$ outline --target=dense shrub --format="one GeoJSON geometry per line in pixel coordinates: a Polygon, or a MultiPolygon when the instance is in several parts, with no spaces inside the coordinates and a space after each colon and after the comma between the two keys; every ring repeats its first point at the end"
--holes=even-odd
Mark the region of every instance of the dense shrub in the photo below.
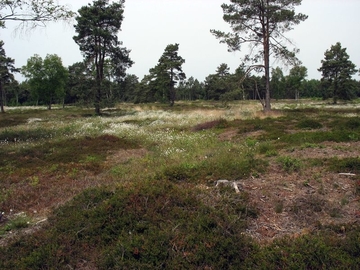
{"type": "MultiPolygon", "coordinates": [[[[287,237],[283,239],[277,240],[271,244],[258,250],[258,252],[249,257],[244,265],[244,269],[329,269],[357,269],[360,262],[359,257],[354,256],[353,247],[356,255],[359,249],[359,245],[354,242],[353,235],[342,239],[330,232],[319,232],[319,235],[312,235],[302,236],[296,239],[287,237]],[[347,246],[349,240],[352,242],[351,247],[347,246]]],[[[358,232],[354,234],[358,236],[358,232]]]]}
{"type": "Polygon", "coordinates": [[[203,123],[201,123],[195,126],[190,130],[194,131],[198,131],[210,129],[215,128],[219,128],[219,129],[228,127],[229,125],[228,121],[224,119],[220,119],[216,120],[203,123]]]}
{"type": "Polygon", "coordinates": [[[344,130],[353,131],[360,130],[360,119],[359,119],[356,117],[352,118],[338,118],[332,121],[330,125],[333,129],[337,129],[344,130]]]}
{"type": "Polygon", "coordinates": [[[282,157],[278,157],[277,160],[285,171],[289,173],[291,172],[298,171],[300,170],[301,164],[300,160],[296,158],[294,158],[287,156],[280,156],[282,157]]]}
{"type": "Polygon", "coordinates": [[[328,161],[330,169],[333,171],[340,173],[340,172],[345,173],[360,173],[360,158],[344,158],[342,159],[334,158],[330,160],[328,160],[328,161]]]}
{"type": "Polygon", "coordinates": [[[303,119],[305,120],[301,120],[297,125],[298,128],[305,129],[318,129],[322,127],[322,124],[319,122],[315,120],[311,119],[303,119]]]}
{"type": "Polygon", "coordinates": [[[166,181],[146,182],[130,185],[111,191],[99,188],[87,190],[70,202],[56,210],[45,230],[34,235],[25,242],[21,240],[0,251],[0,269],[39,269],[46,268],[55,269],[64,268],[66,265],[76,267],[80,259],[95,262],[100,269],[152,269],[156,268],[181,269],[210,268],[214,269],[239,268],[246,257],[253,249],[251,242],[242,234],[247,216],[253,213],[247,205],[246,198],[231,190],[223,193],[207,192],[176,186],[166,181]]]}

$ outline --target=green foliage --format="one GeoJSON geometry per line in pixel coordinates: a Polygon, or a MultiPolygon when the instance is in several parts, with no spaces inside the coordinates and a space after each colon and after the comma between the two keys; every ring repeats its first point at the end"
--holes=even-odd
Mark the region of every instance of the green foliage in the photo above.
{"type": "Polygon", "coordinates": [[[62,66],[62,61],[60,57],[56,55],[47,55],[44,60],[38,55],[34,55],[33,57],[29,58],[26,65],[22,67],[22,73],[27,79],[32,92],[32,96],[38,101],[43,101],[48,107],[50,109],[53,102],[58,100],[62,100],[65,95],[65,87],[68,77],[68,72],[66,68],[62,66]]]}
{"type": "Polygon", "coordinates": [[[4,42],[0,40],[0,109],[2,113],[5,112],[4,107],[6,100],[5,89],[5,85],[10,83],[14,81],[14,77],[13,73],[19,71],[15,68],[14,64],[15,60],[6,56],[5,50],[4,47],[4,42]]]}
{"type": "Polygon", "coordinates": [[[255,118],[255,119],[240,121],[240,123],[237,123],[238,131],[239,134],[244,133],[258,131],[267,129],[266,128],[268,123],[258,118],[255,118]]]}
{"type": "Polygon", "coordinates": [[[275,69],[272,69],[271,78],[270,84],[274,98],[275,98],[278,100],[280,98],[284,98],[286,94],[286,90],[285,88],[286,86],[285,81],[285,77],[280,67],[276,67],[275,69]]]}
{"type": "Polygon", "coordinates": [[[205,87],[206,99],[211,100],[220,100],[224,102],[229,101],[231,100],[225,100],[230,97],[228,96],[230,92],[230,91],[234,89],[235,85],[232,81],[232,76],[231,76],[229,71],[230,69],[227,64],[223,63],[217,69],[215,74],[212,74],[206,77],[205,82],[205,87]]]}
{"type": "Polygon", "coordinates": [[[201,173],[202,168],[201,164],[194,164],[182,163],[182,164],[170,166],[166,166],[158,177],[160,178],[164,177],[166,179],[173,182],[191,182],[197,180],[201,173]]]}
{"type": "Polygon", "coordinates": [[[93,2],[93,5],[84,6],[78,10],[79,15],[76,18],[77,23],[75,29],[77,35],[73,37],[74,41],[78,44],[80,49],[84,55],[86,61],[90,62],[93,66],[93,71],[96,86],[94,103],[95,107],[95,113],[99,115],[101,110],[102,100],[103,84],[105,76],[105,68],[107,60],[111,65],[111,69],[110,74],[120,78],[124,77],[126,69],[132,66],[133,62],[129,57],[130,51],[125,48],[121,48],[122,42],[119,41],[117,35],[120,30],[123,19],[124,7],[124,0],[119,1],[109,4],[109,0],[99,0],[93,2]]]}
{"type": "Polygon", "coordinates": [[[293,158],[288,156],[281,156],[277,158],[277,160],[285,171],[289,173],[291,172],[298,171],[300,170],[301,166],[301,162],[297,158],[293,158]]]}
{"type": "Polygon", "coordinates": [[[254,158],[253,150],[247,150],[241,153],[236,151],[223,149],[218,149],[217,154],[211,154],[204,161],[195,163],[182,163],[170,166],[165,166],[160,172],[157,178],[164,178],[174,182],[206,183],[208,178],[214,180],[221,179],[242,179],[248,177],[253,174],[263,173],[268,164],[265,160],[257,159],[254,158]]]}
{"type": "Polygon", "coordinates": [[[186,80],[180,81],[180,82],[177,88],[177,95],[178,99],[183,100],[197,100],[204,99],[205,95],[204,88],[204,83],[200,83],[198,79],[194,79],[192,76],[186,80]]]}
{"type": "Polygon", "coordinates": [[[326,92],[324,94],[324,98],[333,98],[333,103],[336,104],[338,99],[344,99],[346,100],[354,98],[354,91],[352,91],[354,87],[351,80],[352,75],[358,72],[355,65],[349,60],[349,56],[346,51],[346,48],[342,48],[340,42],[338,42],[334,45],[332,45],[330,49],[325,52],[325,59],[321,61],[322,65],[318,70],[322,73],[322,86],[326,92]]]}
{"type": "Polygon", "coordinates": [[[288,98],[293,98],[297,100],[301,98],[299,97],[302,96],[303,88],[302,90],[303,83],[305,79],[307,76],[307,68],[303,66],[297,65],[290,69],[289,75],[286,78],[286,87],[287,91],[286,96],[288,98]]]}
{"type": "Polygon", "coordinates": [[[150,91],[154,92],[155,97],[154,101],[169,102],[172,107],[175,101],[176,95],[176,87],[177,82],[182,81],[186,78],[186,76],[182,69],[182,65],[186,62],[182,57],[178,55],[179,44],[170,44],[165,48],[164,52],[158,61],[158,64],[154,68],[150,69],[150,74],[148,79],[147,77],[147,81],[150,80],[150,87],[152,88],[150,91]]]}
{"type": "Polygon", "coordinates": [[[12,216],[8,222],[4,225],[0,224],[0,236],[5,234],[6,233],[11,231],[15,231],[21,229],[29,227],[30,223],[30,218],[24,215],[18,215],[16,216],[12,216]]]}
{"type": "Polygon", "coordinates": [[[167,182],[159,181],[151,183],[144,181],[143,183],[119,188],[113,191],[109,191],[105,189],[89,189],[70,202],[56,210],[43,234],[33,235],[28,243],[10,245],[2,250],[0,257],[0,267],[9,269],[13,266],[30,269],[46,265],[51,268],[60,268],[71,265],[75,266],[78,261],[75,256],[88,260],[97,261],[97,267],[102,269],[139,268],[152,268],[163,267],[171,269],[202,267],[209,267],[219,269],[223,269],[229,266],[239,268],[249,252],[253,249],[253,245],[241,234],[247,213],[251,213],[250,208],[246,206],[246,198],[234,193],[225,192],[221,194],[181,188],[167,182]],[[212,208],[204,203],[211,200],[212,208]],[[36,247],[29,245],[34,242],[39,243],[36,247]],[[12,259],[3,260],[11,254],[12,259]],[[97,252],[93,252],[96,245],[97,252]],[[17,248],[18,252],[12,254],[17,248]]]}
{"type": "Polygon", "coordinates": [[[321,92],[320,81],[315,79],[311,79],[309,80],[304,80],[302,83],[302,98],[322,98],[323,96],[321,92]]]}
{"type": "Polygon", "coordinates": [[[317,129],[322,128],[322,124],[319,122],[315,120],[311,119],[303,119],[305,120],[301,120],[297,125],[298,128],[305,129],[317,129]]]}
{"type": "Polygon", "coordinates": [[[0,141],[11,143],[18,142],[26,142],[42,140],[49,138],[51,138],[56,133],[54,131],[50,131],[42,128],[37,128],[39,129],[27,130],[10,130],[5,129],[4,131],[0,133],[0,141]]]}
{"type": "MultiPolygon", "coordinates": [[[[27,236],[27,241],[21,240],[0,249],[0,267],[4,269],[38,269],[42,267],[54,268],[75,267],[79,262],[77,258],[97,263],[92,266],[102,269],[151,268],[180,269],[195,269],[208,267],[216,269],[276,269],[280,267],[286,269],[296,269],[300,267],[306,269],[355,269],[360,262],[359,228],[354,227],[346,229],[347,233],[344,237],[338,237],[336,228],[325,228],[317,233],[293,238],[283,238],[261,247],[257,246],[241,234],[244,229],[246,213],[251,214],[251,209],[247,205],[247,197],[227,189],[206,192],[184,188],[165,181],[147,182],[123,186],[111,191],[103,188],[89,189],[55,211],[49,219],[49,224],[43,232],[27,236]]],[[[281,202],[276,209],[280,212],[281,202]]]]}
{"type": "Polygon", "coordinates": [[[274,144],[268,141],[259,143],[257,148],[259,153],[261,154],[265,154],[265,156],[269,157],[273,156],[277,156],[278,153],[276,149],[274,144]]]}
{"type": "Polygon", "coordinates": [[[253,256],[249,256],[245,263],[244,269],[356,269],[360,262],[358,257],[354,256],[353,255],[351,250],[353,247],[356,254],[359,249],[354,236],[358,235],[358,231],[352,233],[344,239],[339,238],[333,233],[325,231],[319,235],[313,234],[315,235],[302,236],[295,239],[291,238],[286,238],[278,240],[266,247],[259,249],[257,253],[253,256]],[[344,247],[347,245],[347,241],[351,241],[351,247],[344,247]]]}
{"type": "Polygon", "coordinates": [[[118,85],[119,93],[119,97],[118,95],[119,100],[127,102],[134,102],[137,98],[137,89],[139,86],[139,79],[136,75],[127,74],[123,80],[118,85]]]}
{"type": "Polygon", "coordinates": [[[68,67],[69,78],[66,92],[65,103],[77,103],[81,105],[86,105],[91,106],[93,102],[94,91],[94,87],[95,81],[91,72],[85,62],[77,62],[68,67]]]}
{"type": "Polygon", "coordinates": [[[300,132],[293,134],[287,134],[281,137],[280,141],[288,144],[295,145],[314,144],[323,142],[327,141],[338,142],[345,142],[353,140],[354,139],[351,135],[354,133],[345,131],[335,130],[336,131],[331,131],[325,132],[321,131],[311,132],[300,132]]]}
{"type": "MultiPolygon", "coordinates": [[[[46,142],[40,145],[37,145],[31,148],[22,149],[10,156],[5,153],[0,153],[0,165],[4,166],[8,165],[15,166],[20,169],[21,168],[32,171],[41,168],[55,164],[62,165],[77,162],[81,163],[84,168],[90,171],[98,172],[106,157],[108,151],[116,149],[123,149],[136,148],[139,146],[136,142],[108,135],[104,135],[96,137],[87,137],[62,141],[46,142]]],[[[42,133],[36,133],[36,136],[44,136],[42,133]]],[[[20,143],[23,137],[18,137],[20,143]]],[[[36,139],[33,135],[30,139],[36,139]]],[[[30,136],[32,134],[26,134],[30,136]]]]}
{"type": "Polygon", "coordinates": [[[228,127],[229,125],[228,121],[225,119],[218,119],[220,120],[215,120],[203,123],[201,123],[197,125],[192,128],[192,131],[198,131],[210,129],[215,128],[222,129],[228,127]]]}
{"type": "Polygon", "coordinates": [[[283,34],[302,21],[306,20],[307,16],[301,13],[297,14],[294,12],[294,8],[301,4],[301,0],[294,0],[284,3],[280,0],[276,0],[264,2],[244,1],[238,1],[232,0],[230,4],[222,4],[224,14],[223,18],[225,22],[229,23],[231,26],[232,33],[227,33],[211,29],[211,33],[223,43],[227,44],[230,51],[236,51],[241,50],[242,46],[248,43],[253,44],[249,54],[244,57],[244,61],[253,64],[248,70],[264,68],[266,87],[265,110],[271,110],[270,99],[270,55],[274,55],[278,58],[290,63],[295,64],[298,62],[295,56],[296,50],[290,52],[285,45],[286,39],[283,34]],[[257,65],[260,61],[261,65],[257,65]]]}
{"type": "MultiPolygon", "coordinates": [[[[284,171],[291,172],[317,166],[315,173],[308,176],[308,170],[300,182],[306,190],[311,185],[317,186],[317,193],[301,196],[286,203],[281,197],[270,205],[272,211],[279,214],[285,211],[299,219],[313,217],[322,212],[334,218],[341,217],[345,205],[350,207],[351,197],[343,196],[338,204],[328,205],[324,196],[328,191],[322,180],[323,171],[360,173],[359,158],[295,158],[283,155],[284,151],[326,147],[324,141],[351,141],[349,136],[358,134],[360,124],[356,117],[357,109],[285,109],[275,118],[236,120],[226,112],[223,116],[199,118],[199,107],[205,105],[195,102],[187,106],[179,104],[171,108],[160,104],[130,106],[122,103],[122,110],[109,110],[100,117],[94,117],[86,110],[70,108],[50,112],[46,110],[12,110],[0,117],[0,140],[1,144],[0,161],[0,208],[4,211],[13,206],[38,210],[45,196],[51,197],[46,207],[55,205],[47,223],[23,237],[6,239],[6,245],[0,247],[0,269],[61,269],[65,268],[118,269],[296,269],[356,269],[359,264],[359,227],[355,224],[341,224],[328,227],[317,225],[314,234],[290,236],[260,246],[246,236],[247,221],[262,214],[245,187],[251,187],[251,178],[261,174],[261,181],[275,161],[284,171]],[[232,186],[215,187],[214,181],[220,179],[241,180],[245,188],[236,193],[232,186]],[[219,139],[218,133],[228,131],[233,135],[237,128],[238,133],[229,140],[219,139]],[[27,122],[30,117],[42,117],[42,121],[35,122],[30,128],[27,122]],[[182,112],[191,113],[195,110],[195,121],[188,121],[182,112]],[[153,117],[152,112],[160,108],[160,113],[153,117]],[[97,187],[83,191],[88,186],[97,187]]],[[[29,225],[20,219],[17,224],[6,221],[0,224],[0,231],[5,238],[10,232],[29,225]]],[[[354,177],[355,195],[360,193],[359,177],[354,177]]],[[[221,103],[205,103],[211,110],[221,103]]],[[[334,183],[333,188],[340,190],[340,184],[334,183]]],[[[347,145],[336,146],[345,150],[347,145]]]]}
{"type": "Polygon", "coordinates": [[[351,132],[359,132],[360,130],[360,119],[357,117],[354,117],[350,118],[341,118],[334,120],[331,124],[331,126],[333,129],[346,131],[351,132]]]}
{"type": "Polygon", "coordinates": [[[335,158],[328,160],[328,164],[330,169],[333,171],[340,173],[360,173],[360,158],[343,158],[341,159],[335,158]]]}

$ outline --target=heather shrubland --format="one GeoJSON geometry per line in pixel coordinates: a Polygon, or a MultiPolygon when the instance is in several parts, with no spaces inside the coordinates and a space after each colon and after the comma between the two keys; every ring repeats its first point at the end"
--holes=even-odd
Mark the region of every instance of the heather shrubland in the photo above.
{"type": "Polygon", "coordinates": [[[156,104],[141,105],[119,104],[116,108],[106,109],[100,117],[83,108],[55,108],[51,112],[40,108],[12,108],[0,116],[0,210],[2,214],[0,225],[0,269],[54,269],[77,268],[100,269],[290,269],[298,267],[304,269],[357,269],[359,249],[357,242],[359,231],[358,222],[340,220],[348,211],[357,216],[359,189],[359,170],[358,146],[360,126],[357,116],[357,106],[335,107],[321,103],[274,103],[276,110],[271,114],[262,114],[259,104],[247,102],[229,103],[226,108],[214,102],[202,103],[179,103],[171,108],[156,104]],[[274,218],[284,215],[306,221],[311,229],[304,233],[289,232],[285,237],[254,239],[251,226],[270,214],[259,204],[273,196],[277,198],[268,204],[274,218]],[[353,178],[344,186],[333,178],[337,173],[349,173],[353,178]],[[322,213],[332,218],[333,224],[311,218],[312,213],[322,213]],[[347,191],[338,204],[329,201],[332,194],[339,193],[345,186],[347,191]],[[216,185],[216,180],[225,179],[238,184],[239,190],[235,190],[232,185],[216,185]],[[277,194],[280,190],[292,191],[293,201],[277,194]],[[255,187],[255,183],[260,182],[271,187],[272,180],[275,184],[268,190],[255,187]],[[309,189],[309,194],[294,194],[295,185],[300,189],[309,189]]]}

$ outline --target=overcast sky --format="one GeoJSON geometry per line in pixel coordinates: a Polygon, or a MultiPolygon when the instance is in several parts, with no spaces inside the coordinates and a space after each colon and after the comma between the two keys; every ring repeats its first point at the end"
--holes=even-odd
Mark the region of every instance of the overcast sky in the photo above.
{"type": "MultiPolygon", "coordinates": [[[[150,68],[154,67],[168,44],[180,43],[179,54],[186,60],[183,69],[188,78],[192,76],[200,81],[204,80],[207,75],[215,73],[216,68],[222,63],[228,64],[232,73],[241,63],[242,52],[229,53],[225,44],[219,44],[218,40],[210,33],[210,29],[228,31],[230,26],[222,20],[223,14],[221,4],[231,2],[226,0],[126,0],[125,5],[125,17],[119,37],[125,47],[131,50],[130,57],[135,63],[128,73],[135,74],[141,80],[150,68]]],[[[360,69],[360,0],[303,0],[302,6],[297,7],[296,11],[306,14],[310,17],[285,35],[296,44],[300,51],[299,58],[308,69],[308,79],[319,79],[321,74],[317,70],[321,65],[321,61],[324,57],[324,52],[337,42],[341,42],[342,46],[346,48],[352,62],[360,69]]],[[[78,47],[72,38],[76,34],[72,24],[52,23],[45,28],[40,28],[28,34],[14,32],[16,24],[7,22],[7,29],[0,29],[0,37],[5,43],[6,55],[15,59],[15,66],[20,67],[26,64],[27,59],[38,53],[42,58],[49,54],[56,54],[62,58],[64,66],[68,66],[83,59],[78,47]]],[[[59,4],[67,4],[75,11],[93,1],[85,0],[59,0],[59,4]]],[[[274,62],[272,67],[281,66],[281,63],[274,62]]],[[[247,51],[247,46],[243,46],[243,50],[247,51]]],[[[286,75],[289,71],[284,69],[286,75]]]]}

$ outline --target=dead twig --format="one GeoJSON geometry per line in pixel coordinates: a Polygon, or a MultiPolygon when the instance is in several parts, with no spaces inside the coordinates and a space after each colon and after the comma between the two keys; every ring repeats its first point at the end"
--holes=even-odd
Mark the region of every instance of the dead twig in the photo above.
{"type": "Polygon", "coordinates": [[[350,173],[339,173],[339,175],[348,176],[356,176],[356,174],[350,173]]]}

